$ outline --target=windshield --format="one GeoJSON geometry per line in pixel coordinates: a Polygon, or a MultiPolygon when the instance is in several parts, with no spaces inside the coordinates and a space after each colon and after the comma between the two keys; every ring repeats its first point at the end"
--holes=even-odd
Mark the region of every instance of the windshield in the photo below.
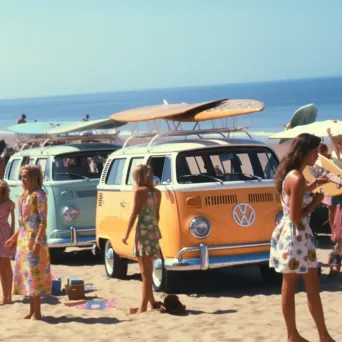
{"type": "Polygon", "coordinates": [[[106,161],[107,157],[112,151],[103,151],[99,152],[91,151],[86,152],[78,153],[73,153],[56,156],[53,163],[53,179],[63,181],[70,180],[87,179],[91,179],[100,178],[103,167],[106,161]]]}
{"type": "Polygon", "coordinates": [[[177,157],[176,167],[177,169],[177,179],[178,183],[196,183],[219,182],[246,181],[256,180],[260,181],[264,179],[273,179],[275,173],[278,166],[278,159],[272,151],[266,147],[261,146],[257,147],[250,146],[246,147],[235,147],[199,150],[180,153],[177,157]]]}

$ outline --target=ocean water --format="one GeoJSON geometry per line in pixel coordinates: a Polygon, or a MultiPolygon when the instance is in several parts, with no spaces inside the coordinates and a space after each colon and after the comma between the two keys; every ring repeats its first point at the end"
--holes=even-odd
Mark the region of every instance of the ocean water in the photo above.
{"type": "MultiPolygon", "coordinates": [[[[126,91],[77,95],[45,97],[37,98],[5,100],[0,100],[0,130],[2,131],[11,125],[15,124],[21,113],[25,113],[29,122],[36,120],[41,121],[79,121],[88,113],[91,119],[107,118],[110,114],[127,109],[143,106],[161,104],[164,98],[170,103],[194,103],[224,98],[234,99],[241,98],[249,98],[262,101],[265,105],[265,111],[237,118],[237,123],[241,125],[249,125],[251,134],[261,140],[265,140],[272,133],[283,130],[284,126],[298,107],[311,103],[315,104],[318,108],[317,120],[342,119],[342,77],[324,78],[241,84],[235,84],[158,89],[126,91]]],[[[201,125],[204,129],[206,124],[201,125]]]]}

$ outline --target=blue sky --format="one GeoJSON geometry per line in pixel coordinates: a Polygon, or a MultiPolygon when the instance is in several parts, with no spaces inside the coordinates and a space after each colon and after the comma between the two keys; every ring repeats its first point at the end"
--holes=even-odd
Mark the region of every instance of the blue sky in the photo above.
{"type": "Polygon", "coordinates": [[[132,0],[128,1],[102,0],[64,0],[54,1],[32,0],[0,1],[0,99],[150,88],[244,82],[342,75],[342,0],[250,0],[132,0]]]}

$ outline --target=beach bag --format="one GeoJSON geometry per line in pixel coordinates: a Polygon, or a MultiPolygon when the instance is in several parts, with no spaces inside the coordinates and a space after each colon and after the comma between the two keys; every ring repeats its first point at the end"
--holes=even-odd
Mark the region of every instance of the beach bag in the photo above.
{"type": "Polygon", "coordinates": [[[186,306],[181,303],[178,296],[173,294],[169,294],[164,298],[164,302],[162,304],[160,308],[160,312],[163,313],[168,313],[174,315],[182,315],[186,313],[186,306]]]}

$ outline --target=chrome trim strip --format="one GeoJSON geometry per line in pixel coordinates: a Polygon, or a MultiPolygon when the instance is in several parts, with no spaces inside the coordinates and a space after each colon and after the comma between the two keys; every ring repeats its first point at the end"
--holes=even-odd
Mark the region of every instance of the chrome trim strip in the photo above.
{"type": "MultiPolygon", "coordinates": [[[[54,235],[61,234],[67,234],[69,230],[55,230],[51,233],[49,238],[48,241],[48,246],[51,248],[59,248],[64,247],[62,248],[71,247],[83,247],[92,246],[95,242],[96,244],[96,239],[95,235],[96,233],[96,229],[94,228],[87,228],[79,229],[72,227],[70,227],[70,242],[54,243],[50,240],[55,240],[54,235]],[[84,233],[82,232],[87,232],[94,236],[85,237],[89,239],[90,240],[84,241],[78,241],[78,238],[77,234],[80,233],[84,233]]],[[[68,238],[63,238],[65,239],[60,239],[63,240],[68,240],[68,238]]]]}
{"type": "MultiPolygon", "coordinates": [[[[250,265],[254,265],[262,263],[267,263],[269,260],[269,252],[265,252],[261,253],[258,253],[239,255],[209,257],[208,262],[209,269],[216,269],[220,268],[237,266],[250,265]]],[[[201,260],[198,258],[191,258],[189,259],[184,259],[181,263],[176,259],[168,259],[164,261],[164,265],[167,271],[184,271],[207,270],[202,268],[201,260]]],[[[161,268],[161,261],[160,266],[161,268]]]]}
{"type": "Polygon", "coordinates": [[[227,250],[243,248],[263,247],[270,246],[270,242],[262,242],[260,243],[243,244],[229,245],[225,245],[209,246],[202,244],[199,246],[187,247],[185,247],[179,251],[177,258],[178,262],[181,262],[183,258],[183,254],[190,252],[195,252],[200,251],[201,253],[201,258],[202,256],[202,249],[204,254],[206,248],[208,251],[224,250],[227,250]],[[205,248],[203,247],[200,246],[206,246],[205,247],[205,248]]]}

